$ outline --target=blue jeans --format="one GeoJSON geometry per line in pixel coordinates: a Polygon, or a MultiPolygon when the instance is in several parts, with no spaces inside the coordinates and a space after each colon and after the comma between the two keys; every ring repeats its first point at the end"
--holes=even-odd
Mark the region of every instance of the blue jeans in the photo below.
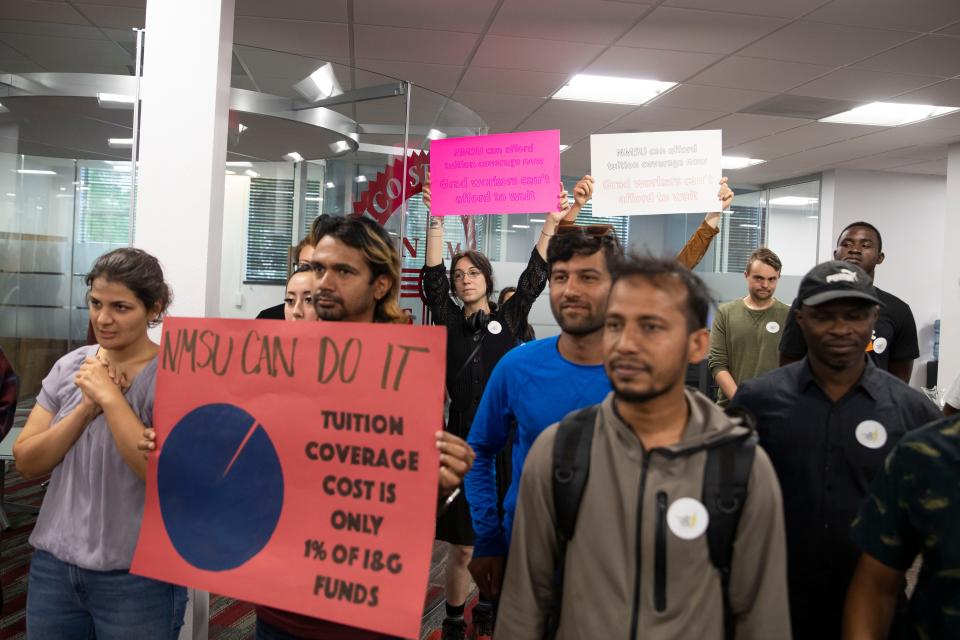
{"type": "Polygon", "coordinates": [[[107,571],[86,570],[64,562],[46,552],[37,550],[33,555],[30,568],[26,609],[27,637],[32,640],[176,640],[183,622],[187,596],[185,588],[134,575],[125,570],[107,571]]]}

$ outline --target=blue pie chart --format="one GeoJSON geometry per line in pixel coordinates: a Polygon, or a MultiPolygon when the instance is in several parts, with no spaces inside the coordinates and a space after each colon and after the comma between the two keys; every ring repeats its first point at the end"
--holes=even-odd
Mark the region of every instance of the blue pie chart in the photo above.
{"type": "Polygon", "coordinates": [[[169,537],[178,554],[193,567],[209,571],[225,571],[241,566],[261,551],[270,539],[278,523],[283,504],[284,488],[282,469],[278,455],[265,429],[256,419],[244,410],[231,404],[220,403],[201,406],[189,412],[174,426],[164,443],[158,462],[158,487],[161,515],[169,537]]]}

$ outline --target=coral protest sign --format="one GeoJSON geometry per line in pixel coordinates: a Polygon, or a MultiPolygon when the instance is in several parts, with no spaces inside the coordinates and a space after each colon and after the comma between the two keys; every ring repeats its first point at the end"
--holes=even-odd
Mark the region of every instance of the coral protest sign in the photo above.
{"type": "Polygon", "coordinates": [[[592,211],[594,216],[694,213],[717,210],[722,148],[720,130],[690,131],[592,135],[590,139],[591,153],[591,172],[595,180],[592,211]]]}
{"type": "Polygon", "coordinates": [[[407,639],[418,637],[434,538],[439,463],[434,433],[441,428],[444,393],[445,336],[442,327],[328,322],[304,323],[211,319],[167,318],[160,350],[154,412],[158,449],[148,463],[145,513],[132,568],[133,573],[407,639]]]}
{"type": "Polygon", "coordinates": [[[548,130],[433,140],[431,144],[431,211],[433,215],[455,215],[537,213],[555,211],[560,187],[559,130],[548,130]]]}

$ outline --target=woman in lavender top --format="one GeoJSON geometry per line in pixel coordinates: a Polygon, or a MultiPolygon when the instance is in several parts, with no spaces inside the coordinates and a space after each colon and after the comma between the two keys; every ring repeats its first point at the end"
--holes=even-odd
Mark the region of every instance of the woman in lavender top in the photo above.
{"type": "Polygon", "coordinates": [[[171,300],[171,292],[155,257],[135,248],[121,248],[100,256],[87,276],[89,317],[98,344],[82,347],[62,357],[45,378],[36,403],[14,448],[17,468],[27,478],[51,473],[50,483],[30,542],[36,551],[31,562],[27,602],[27,631],[29,639],[174,640],[182,627],[186,598],[185,588],[129,574],[129,570],[143,514],[146,461],[136,447],[144,429],[152,424],[158,346],[151,341],[146,330],[160,321],[171,300]]]}

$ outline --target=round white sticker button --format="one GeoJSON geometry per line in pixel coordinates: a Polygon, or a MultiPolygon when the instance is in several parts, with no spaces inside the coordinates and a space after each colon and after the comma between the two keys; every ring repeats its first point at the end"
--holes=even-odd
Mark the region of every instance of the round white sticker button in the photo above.
{"type": "Polygon", "coordinates": [[[872,449],[878,449],[883,447],[887,441],[887,432],[884,426],[876,420],[865,420],[856,426],[855,435],[858,442],[863,446],[872,449]]]}
{"type": "Polygon", "coordinates": [[[492,320],[487,324],[487,329],[491,334],[496,335],[502,332],[502,326],[497,320],[492,320]]]}
{"type": "Polygon", "coordinates": [[[667,512],[667,521],[669,529],[678,537],[685,540],[692,540],[702,535],[707,529],[709,522],[709,515],[704,505],[696,499],[690,498],[680,498],[672,503],[667,512]]]}
{"type": "Polygon", "coordinates": [[[766,329],[769,333],[774,334],[780,332],[780,324],[775,321],[771,321],[766,324],[766,329]]]}
{"type": "Polygon", "coordinates": [[[888,345],[887,339],[883,337],[879,337],[874,340],[873,345],[875,353],[880,354],[884,353],[888,345]]]}

